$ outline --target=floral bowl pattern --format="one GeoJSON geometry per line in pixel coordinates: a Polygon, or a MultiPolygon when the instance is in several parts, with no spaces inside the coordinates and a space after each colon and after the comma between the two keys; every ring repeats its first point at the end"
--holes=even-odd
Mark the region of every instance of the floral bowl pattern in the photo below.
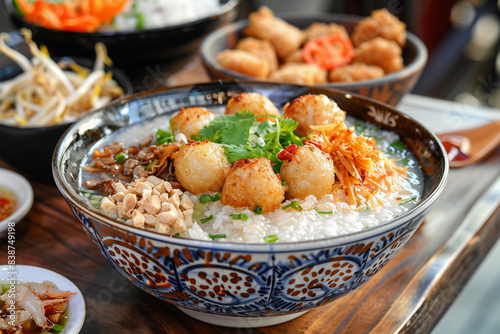
{"type": "Polygon", "coordinates": [[[121,100],[84,118],[71,127],[57,145],[52,165],[56,184],[87,233],[113,267],[133,284],[148,293],[162,300],[175,305],[191,316],[213,324],[236,327],[255,327],[272,325],[290,320],[313,308],[330,302],[354,290],[376,274],[404,245],[416,230],[444,187],[448,173],[448,164],[445,152],[438,139],[421,125],[389,106],[344,92],[332,89],[248,82],[224,83],[177,87],[141,93],[121,100]],[[213,242],[175,238],[131,227],[103,215],[87,204],[79,194],[80,163],[98,140],[112,140],[112,134],[124,130],[127,126],[174,113],[181,107],[194,105],[215,108],[224,102],[229,92],[256,91],[267,96],[278,106],[296,97],[307,93],[328,95],[352,116],[359,117],[398,133],[419,159],[424,171],[424,191],[421,202],[401,216],[373,228],[339,237],[303,242],[275,244],[249,244],[213,242]]]}
{"type": "MultiPolygon", "coordinates": [[[[402,70],[388,74],[380,78],[350,83],[339,82],[316,85],[316,87],[325,87],[341,89],[377,100],[393,106],[397,105],[404,95],[410,92],[417,82],[426,64],[428,55],[426,47],[418,37],[407,31],[407,42],[402,54],[405,66],[402,70]]],[[[234,48],[238,40],[243,37],[243,30],[248,24],[249,20],[240,20],[218,29],[207,36],[203,41],[200,52],[203,64],[212,79],[233,80],[259,80],[249,76],[223,68],[216,59],[217,54],[226,49],[234,48]]],[[[290,13],[276,16],[301,29],[305,29],[314,22],[329,23],[336,23],[345,26],[348,32],[352,31],[354,26],[363,18],[345,14],[297,14],[290,13]]]]}

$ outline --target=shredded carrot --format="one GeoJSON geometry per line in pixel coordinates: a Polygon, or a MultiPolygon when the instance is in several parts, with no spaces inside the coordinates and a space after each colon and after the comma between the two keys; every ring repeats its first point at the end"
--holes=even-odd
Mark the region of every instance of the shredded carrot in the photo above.
{"type": "Polygon", "coordinates": [[[386,194],[399,191],[402,181],[407,169],[398,166],[375,147],[376,142],[372,137],[356,136],[353,128],[348,128],[343,122],[318,126],[311,126],[314,132],[308,141],[330,155],[333,161],[337,181],[334,185],[335,198],[340,201],[338,194],[343,194],[351,205],[365,204],[375,211],[383,203],[376,195],[381,194],[386,194]]]}

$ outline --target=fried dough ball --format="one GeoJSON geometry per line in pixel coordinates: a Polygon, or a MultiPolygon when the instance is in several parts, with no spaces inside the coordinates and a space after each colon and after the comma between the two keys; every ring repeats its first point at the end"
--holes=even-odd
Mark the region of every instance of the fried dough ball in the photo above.
{"type": "Polygon", "coordinates": [[[387,40],[396,41],[400,46],[404,46],[406,42],[406,25],[384,8],[372,12],[371,16],[365,18],[357,24],[353,31],[352,38],[354,45],[357,46],[367,41],[377,37],[381,37],[387,40]]]}
{"type": "Polygon", "coordinates": [[[279,18],[275,17],[273,12],[267,6],[261,6],[258,11],[249,14],[249,25],[244,29],[243,33],[247,36],[251,36],[261,40],[267,40],[273,45],[280,59],[284,59],[286,56],[299,48],[305,39],[305,33],[296,27],[291,25],[279,18]]]}
{"type": "Polygon", "coordinates": [[[330,35],[339,35],[347,39],[350,39],[349,35],[346,30],[344,26],[333,23],[328,24],[324,23],[314,22],[303,31],[306,33],[306,40],[308,41],[316,38],[325,36],[330,35]]]}
{"type": "Polygon", "coordinates": [[[180,133],[185,134],[189,141],[193,138],[198,135],[200,131],[204,126],[209,124],[214,118],[213,112],[206,109],[202,107],[190,107],[186,108],[181,108],[181,110],[176,116],[172,117],[171,122],[171,126],[174,134],[180,133]]]}
{"type": "Polygon", "coordinates": [[[254,158],[252,159],[245,159],[237,161],[232,166],[222,190],[221,201],[222,205],[229,205],[235,207],[245,207],[253,210],[258,206],[262,209],[264,213],[276,209],[283,201],[285,197],[285,189],[279,176],[275,174],[271,166],[271,160],[264,158],[254,158]]]}
{"type": "Polygon", "coordinates": [[[335,69],[330,72],[328,78],[330,82],[352,82],[373,79],[381,77],[384,75],[384,70],[377,66],[372,65],[368,65],[361,63],[355,63],[348,65],[342,66],[335,69]]]}
{"type": "Polygon", "coordinates": [[[260,58],[255,55],[245,51],[241,50],[231,50],[227,49],[217,54],[216,59],[220,64],[224,68],[240,73],[250,76],[258,78],[267,78],[270,72],[270,65],[268,61],[260,58]]]}
{"type": "MultiPolygon", "coordinates": [[[[244,109],[256,115],[273,115],[281,118],[279,111],[269,98],[257,93],[249,92],[244,92],[236,95],[231,98],[227,103],[225,111],[225,114],[235,114],[240,112],[244,109]]],[[[271,117],[258,117],[255,121],[262,122],[268,120],[272,122],[276,122],[276,119],[271,117]]]]}
{"type": "Polygon", "coordinates": [[[310,195],[314,195],[318,199],[331,192],[335,179],[335,174],[333,161],[329,156],[314,145],[306,145],[302,147],[291,145],[285,151],[289,154],[279,156],[283,161],[280,171],[280,176],[287,184],[286,199],[292,199],[294,198],[303,199],[310,195]]]}
{"type": "Polygon", "coordinates": [[[390,73],[398,71],[404,67],[402,55],[402,49],[396,42],[387,40],[380,37],[377,37],[373,39],[363,43],[355,49],[352,61],[354,63],[364,63],[368,65],[373,65],[381,67],[385,73],[390,73]]]}
{"type": "Polygon", "coordinates": [[[251,37],[240,39],[234,49],[245,51],[254,55],[261,59],[268,61],[270,71],[274,71],[278,66],[278,60],[277,55],[272,45],[269,41],[265,40],[261,40],[251,37]]]}
{"type": "Polygon", "coordinates": [[[181,147],[177,153],[174,160],[175,174],[182,187],[193,194],[200,194],[206,192],[220,192],[223,186],[231,166],[226,157],[224,149],[221,145],[206,140],[201,142],[192,142],[181,147]]]}
{"type": "Polygon", "coordinates": [[[313,64],[301,63],[290,62],[283,65],[277,70],[271,73],[269,79],[273,81],[280,82],[284,82],[293,84],[310,85],[319,84],[327,82],[327,72],[324,70],[313,64]]]}
{"type": "Polygon", "coordinates": [[[345,121],[345,112],[341,110],[337,104],[327,96],[322,94],[316,95],[309,94],[296,98],[284,106],[284,118],[291,118],[300,123],[295,131],[299,136],[306,136],[311,132],[310,125],[322,125],[334,123],[339,123],[345,121]]]}
{"type": "Polygon", "coordinates": [[[303,49],[298,49],[287,56],[283,61],[285,63],[303,63],[302,50],[303,49]]]}

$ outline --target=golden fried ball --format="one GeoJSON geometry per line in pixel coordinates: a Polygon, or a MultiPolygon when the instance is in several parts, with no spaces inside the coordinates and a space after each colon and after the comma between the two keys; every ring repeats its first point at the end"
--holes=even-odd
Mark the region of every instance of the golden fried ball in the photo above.
{"type": "Polygon", "coordinates": [[[192,142],[181,147],[177,153],[174,160],[175,174],[178,180],[185,189],[193,194],[198,194],[206,192],[220,192],[223,186],[231,166],[227,159],[224,149],[221,145],[207,141],[200,142],[192,142]]]}
{"type": "Polygon", "coordinates": [[[292,199],[294,198],[303,199],[310,195],[314,195],[318,199],[331,192],[335,179],[335,174],[333,161],[329,156],[314,145],[306,145],[302,147],[295,147],[291,150],[287,148],[288,154],[283,161],[280,171],[280,175],[282,180],[286,181],[288,189],[286,193],[286,199],[292,199]]]}
{"type": "MultiPolygon", "coordinates": [[[[279,109],[274,105],[270,99],[260,94],[251,92],[244,92],[236,95],[231,98],[227,103],[226,107],[225,114],[235,114],[240,112],[245,109],[255,115],[271,115],[275,116],[280,117],[279,109]]],[[[275,123],[275,119],[271,117],[258,117],[255,121],[262,122],[269,120],[275,123]]]]}
{"type": "Polygon", "coordinates": [[[311,132],[310,125],[322,125],[334,123],[339,123],[345,121],[345,112],[339,108],[337,104],[327,96],[322,94],[316,95],[309,94],[301,96],[284,105],[284,117],[293,119],[299,123],[298,128],[294,131],[301,136],[306,136],[311,132]]]}
{"type": "Polygon", "coordinates": [[[174,134],[183,133],[190,140],[197,136],[202,128],[210,123],[214,118],[213,112],[206,109],[202,107],[189,107],[187,108],[181,108],[181,112],[180,112],[175,116],[171,119],[171,126],[174,134]]]}
{"type": "Polygon", "coordinates": [[[221,200],[222,204],[237,207],[245,207],[253,210],[258,206],[263,209],[263,213],[271,211],[280,206],[285,197],[285,188],[282,184],[282,182],[277,174],[275,174],[271,166],[271,160],[264,158],[255,158],[236,161],[233,165],[222,190],[221,200]]]}

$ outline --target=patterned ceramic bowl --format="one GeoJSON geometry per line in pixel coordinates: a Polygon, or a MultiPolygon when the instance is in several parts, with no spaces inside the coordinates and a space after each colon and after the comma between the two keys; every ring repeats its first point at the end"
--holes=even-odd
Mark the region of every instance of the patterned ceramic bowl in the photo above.
{"type": "MultiPolygon", "coordinates": [[[[191,316],[210,323],[236,327],[255,327],[272,325],[293,319],[313,308],[330,302],[356,289],[378,272],[411,237],[445,186],[448,172],[448,164],[445,152],[438,139],[421,125],[387,105],[332,89],[248,82],[240,83],[230,82],[170,88],[146,92],[123,100],[83,118],[70,128],[56,148],[52,167],[56,184],[87,233],[113,267],[136,286],[159,299],[173,304],[191,316]],[[412,209],[400,216],[373,228],[343,236],[313,241],[270,244],[250,244],[214,242],[176,238],[127,226],[96,211],[79,195],[82,160],[95,145],[113,142],[114,135],[122,135],[135,124],[142,128],[151,123],[158,125],[158,119],[177,113],[180,107],[204,106],[217,112],[222,110],[228,92],[257,92],[268,96],[278,107],[300,95],[324,93],[332,98],[351,115],[372,122],[381,127],[395,131],[412,150],[422,165],[424,175],[422,200],[412,209]]],[[[143,138],[134,133],[134,141],[143,138]]]]}
{"type": "MultiPolygon", "coordinates": [[[[417,82],[426,63],[428,55],[425,45],[413,33],[407,32],[407,44],[403,49],[404,69],[387,75],[380,78],[351,83],[329,83],[315,86],[341,89],[377,100],[394,106],[401,100],[403,96],[411,91],[417,82]]],[[[216,59],[217,54],[224,50],[234,48],[238,40],[243,37],[242,31],[248,24],[248,20],[241,20],[220,28],[208,35],[204,40],[201,47],[202,62],[212,79],[233,80],[258,80],[249,76],[223,68],[216,59]]],[[[344,14],[291,14],[276,15],[300,29],[305,29],[314,22],[329,23],[336,23],[345,26],[348,32],[352,32],[355,25],[363,18],[344,14]]]]}

